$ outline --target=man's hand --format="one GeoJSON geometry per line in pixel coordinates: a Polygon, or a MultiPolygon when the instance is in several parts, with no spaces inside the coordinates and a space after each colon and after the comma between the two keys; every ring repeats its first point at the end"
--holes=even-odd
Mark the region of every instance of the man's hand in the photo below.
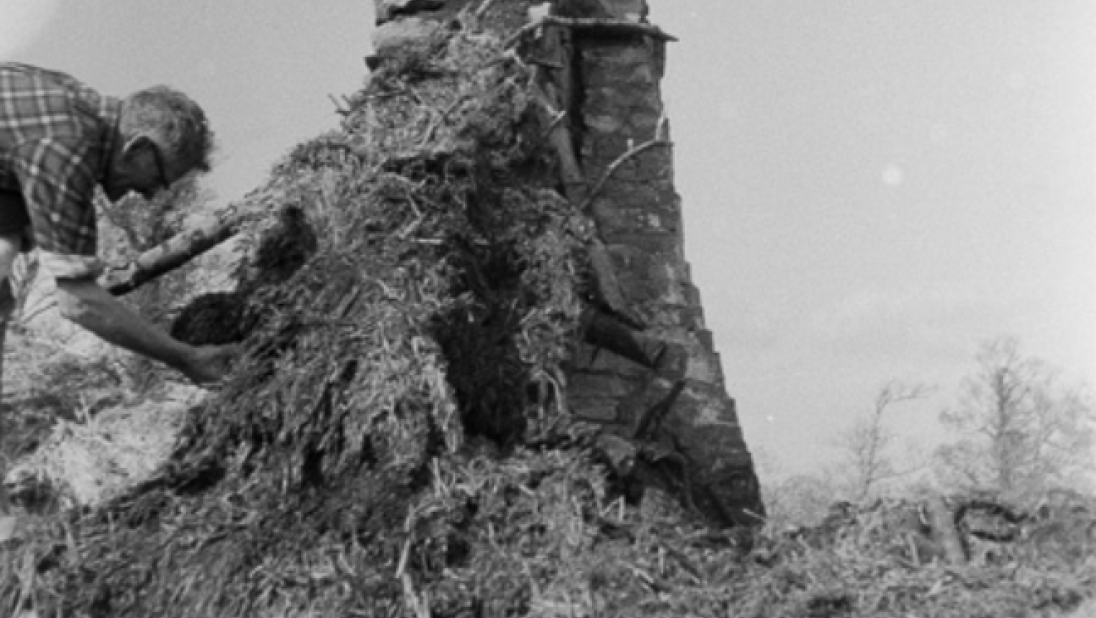
{"type": "Polygon", "coordinates": [[[233,361],[238,357],[240,350],[239,345],[226,345],[224,346],[207,346],[195,347],[188,357],[187,364],[180,369],[191,381],[200,386],[209,386],[220,382],[227,374],[233,361]]]}
{"type": "Polygon", "coordinates": [[[211,346],[197,347],[178,341],[109,294],[90,279],[57,279],[57,295],[62,315],[113,344],[162,362],[180,371],[198,385],[208,385],[220,380],[227,374],[229,362],[238,354],[236,346],[211,346]]]}

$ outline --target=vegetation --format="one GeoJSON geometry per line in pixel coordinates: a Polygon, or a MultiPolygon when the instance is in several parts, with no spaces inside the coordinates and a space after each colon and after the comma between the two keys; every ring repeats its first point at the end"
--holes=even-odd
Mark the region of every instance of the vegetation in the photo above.
{"type": "Polygon", "coordinates": [[[924,395],[927,389],[922,386],[907,386],[897,382],[891,382],[884,386],[877,395],[870,415],[858,419],[839,436],[839,444],[843,449],[848,467],[852,472],[850,499],[855,502],[865,502],[874,497],[880,483],[900,477],[908,471],[898,469],[889,452],[897,436],[887,428],[884,422],[884,416],[894,405],[918,399],[924,395]]]}
{"type": "MultiPolygon", "coordinates": [[[[438,512],[434,537],[458,534],[466,504],[433,505],[432,483],[440,462],[457,455],[468,431],[507,446],[549,436],[561,421],[560,368],[576,336],[587,224],[539,179],[553,177],[535,143],[524,136],[525,69],[516,59],[504,57],[498,40],[467,34],[442,36],[406,53],[401,71],[383,72],[357,100],[340,133],[321,137],[292,151],[251,207],[250,260],[241,269],[232,306],[248,327],[193,313],[189,319],[245,338],[245,353],[230,382],[196,415],[164,476],[108,506],[70,522],[80,550],[65,552],[65,563],[34,578],[34,603],[62,610],[126,615],[242,615],[261,608],[297,613],[346,610],[366,602],[385,612],[406,602],[394,568],[407,542],[409,513],[438,512]],[[361,578],[313,579],[315,567],[335,557],[361,578]],[[284,584],[300,572],[310,586],[284,584]]],[[[417,559],[401,573],[425,585],[450,559],[417,559]]],[[[2,598],[15,607],[25,595],[28,582],[7,579],[2,598]]],[[[434,553],[438,538],[422,538],[423,555],[434,553]]]]}
{"type": "Polygon", "coordinates": [[[990,490],[1011,500],[1031,504],[1047,487],[1074,487],[1092,492],[1096,487],[1096,415],[1091,398],[1082,388],[1061,386],[1055,371],[1041,360],[1022,357],[1017,340],[1003,338],[985,344],[978,355],[978,371],[966,379],[958,406],[941,414],[941,421],[958,434],[960,439],[937,449],[938,469],[944,483],[957,488],[990,490]]]}

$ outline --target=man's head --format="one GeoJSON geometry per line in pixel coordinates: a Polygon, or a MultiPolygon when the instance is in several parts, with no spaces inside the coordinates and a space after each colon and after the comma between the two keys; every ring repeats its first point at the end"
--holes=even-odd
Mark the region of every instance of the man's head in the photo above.
{"type": "Polygon", "coordinates": [[[185,94],[164,86],[158,86],[134,93],[122,101],[118,141],[111,160],[110,170],[102,185],[110,201],[116,201],[131,191],[142,194],[147,199],[194,170],[209,171],[209,156],[212,149],[212,137],[203,110],[185,94]]]}

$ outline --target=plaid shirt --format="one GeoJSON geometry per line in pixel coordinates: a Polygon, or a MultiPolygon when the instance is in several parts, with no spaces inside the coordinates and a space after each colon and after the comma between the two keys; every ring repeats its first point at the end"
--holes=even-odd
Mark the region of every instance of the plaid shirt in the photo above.
{"type": "Polygon", "coordinates": [[[96,218],[93,203],[95,189],[107,172],[120,114],[120,101],[102,96],[66,74],[18,64],[0,63],[0,191],[22,193],[33,230],[33,239],[41,251],[41,259],[54,276],[78,278],[95,276],[102,268],[96,254],[96,218]]]}

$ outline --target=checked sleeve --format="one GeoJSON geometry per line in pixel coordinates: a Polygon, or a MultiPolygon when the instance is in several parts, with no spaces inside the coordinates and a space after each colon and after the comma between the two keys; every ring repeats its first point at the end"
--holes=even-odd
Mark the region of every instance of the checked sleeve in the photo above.
{"type": "Polygon", "coordinates": [[[96,221],[93,200],[96,183],[85,141],[76,136],[53,136],[29,141],[19,146],[14,161],[33,230],[35,243],[42,253],[42,262],[55,278],[86,278],[96,276],[102,269],[97,253],[96,221]]]}

